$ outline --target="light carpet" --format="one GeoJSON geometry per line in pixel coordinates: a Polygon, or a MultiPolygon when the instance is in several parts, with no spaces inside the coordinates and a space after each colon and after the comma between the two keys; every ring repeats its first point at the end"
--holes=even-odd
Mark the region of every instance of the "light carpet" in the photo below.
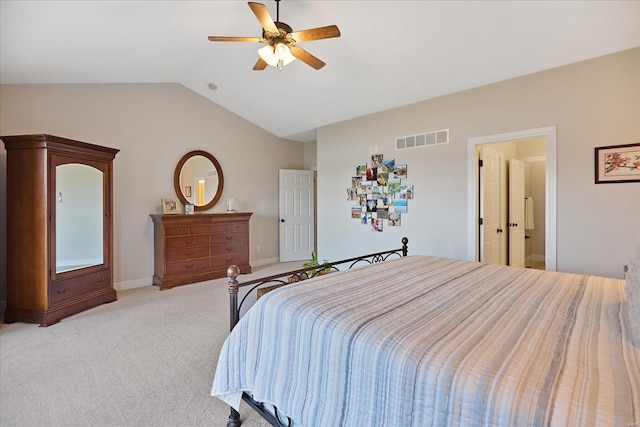
{"type": "MultiPolygon", "coordinates": [[[[4,427],[157,426],[226,426],[229,409],[224,403],[209,395],[219,351],[229,331],[229,316],[227,278],[159,291],[155,285],[118,292],[118,301],[96,307],[65,319],[47,328],[21,323],[0,325],[0,425],[4,427]]],[[[258,268],[252,275],[241,276],[245,280],[298,268],[300,262],[258,268]]],[[[265,427],[270,425],[243,403],[241,415],[245,427],[265,427]]]]}

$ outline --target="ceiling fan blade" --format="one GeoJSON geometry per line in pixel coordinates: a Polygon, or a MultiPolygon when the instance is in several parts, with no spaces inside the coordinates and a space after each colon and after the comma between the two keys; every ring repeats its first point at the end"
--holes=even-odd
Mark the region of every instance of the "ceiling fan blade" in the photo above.
{"type": "Polygon", "coordinates": [[[304,62],[312,67],[317,70],[327,65],[322,61],[298,46],[293,46],[289,48],[292,54],[292,55],[304,62]]]}
{"type": "Polygon", "coordinates": [[[259,58],[255,65],[254,64],[253,70],[264,70],[268,64],[261,58],[259,58]]]}
{"type": "Polygon", "coordinates": [[[291,37],[298,43],[322,39],[332,38],[336,37],[340,37],[340,31],[336,25],[328,26],[305,30],[297,31],[290,33],[291,37]]]}
{"type": "Polygon", "coordinates": [[[216,36],[210,36],[209,35],[208,40],[213,41],[218,41],[229,42],[227,41],[236,42],[261,42],[262,40],[261,38],[255,37],[238,37],[216,36]]]}
{"type": "Polygon", "coordinates": [[[279,33],[279,31],[270,15],[266,6],[260,3],[252,2],[247,3],[261,24],[264,30],[271,33],[279,33]]]}

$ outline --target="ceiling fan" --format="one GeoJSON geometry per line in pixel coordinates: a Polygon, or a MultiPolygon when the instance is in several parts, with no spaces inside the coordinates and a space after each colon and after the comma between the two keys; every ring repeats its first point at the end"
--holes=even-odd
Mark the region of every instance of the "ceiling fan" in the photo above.
{"type": "Polygon", "coordinates": [[[265,43],[265,47],[259,48],[258,53],[260,57],[254,66],[252,70],[264,70],[268,64],[280,69],[297,58],[317,70],[325,66],[324,62],[298,46],[298,43],[329,38],[340,37],[338,26],[334,25],[298,31],[293,31],[289,25],[279,20],[279,0],[275,0],[277,7],[277,14],[275,22],[272,18],[264,4],[253,2],[247,2],[263,28],[262,37],[242,37],[208,36],[209,41],[225,41],[265,43]]]}

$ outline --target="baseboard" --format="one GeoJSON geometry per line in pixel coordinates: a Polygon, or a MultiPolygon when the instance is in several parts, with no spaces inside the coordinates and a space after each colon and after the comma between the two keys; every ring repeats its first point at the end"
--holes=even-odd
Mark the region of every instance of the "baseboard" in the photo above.
{"type": "Polygon", "coordinates": [[[138,288],[148,286],[152,286],[153,282],[152,278],[148,278],[142,279],[135,280],[116,283],[114,285],[115,291],[120,291],[138,288]]]}

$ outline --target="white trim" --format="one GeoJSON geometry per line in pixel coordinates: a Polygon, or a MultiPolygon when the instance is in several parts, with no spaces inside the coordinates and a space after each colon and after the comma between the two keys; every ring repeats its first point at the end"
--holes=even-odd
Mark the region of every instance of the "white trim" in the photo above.
{"type": "Polygon", "coordinates": [[[477,220],[478,204],[477,157],[476,153],[478,145],[545,137],[546,156],[545,179],[545,225],[546,229],[545,248],[545,268],[554,272],[557,268],[557,202],[556,198],[557,192],[557,149],[556,126],[545,127],[486,136],[469,138],[467,150],[468,196],[468,207],[467,260],[477,260],[478,234],[478,225],[477,220]]]}
{"type": "Polygon", "coordinates": [[[153,286],[153,278],[148,278],[146,279],[141,279],[122,282],[114,283],[114,289],[117,291],[121,291],[149,286],[153,286]]]}

